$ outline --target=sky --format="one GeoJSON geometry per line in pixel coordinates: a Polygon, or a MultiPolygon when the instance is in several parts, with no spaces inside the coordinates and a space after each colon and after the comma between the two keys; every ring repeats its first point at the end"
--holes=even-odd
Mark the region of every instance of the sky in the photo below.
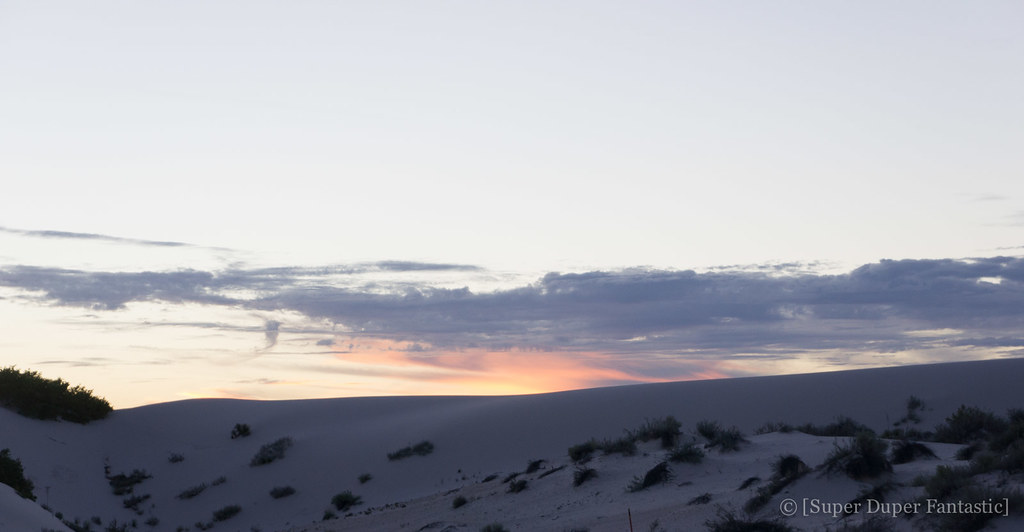
{"type": "Polygon", "coordinates": [[[121,408],[193,397],[292,398],[380,395],[526,393],[645,382],[802,372],[1024,355],[1024,99],[1023,6],[1018,2],[510,2],[0,1],[0,363],[83,384],[121,408]]]}

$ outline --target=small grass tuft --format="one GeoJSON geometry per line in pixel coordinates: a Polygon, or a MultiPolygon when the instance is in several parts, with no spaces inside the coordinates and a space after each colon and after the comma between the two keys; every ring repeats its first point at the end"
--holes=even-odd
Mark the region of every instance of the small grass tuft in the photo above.
{"type": "Polygon", "coordinates": [[[344,492],[337,494],[332,498],[331,502],[338,511],[346,511],[354,506],[362,504],[362,500],[360,496],[355,495],[350,491],[346,490],[344,492]]]}
{"type": "Polygon", "coordinates": [[[671,477],[671,471],[667,462],[661,462],[646,472],[643,478],[635,477],[626,489],[630,492],[637,492],[658,484],[667,482],[671,477]]]}

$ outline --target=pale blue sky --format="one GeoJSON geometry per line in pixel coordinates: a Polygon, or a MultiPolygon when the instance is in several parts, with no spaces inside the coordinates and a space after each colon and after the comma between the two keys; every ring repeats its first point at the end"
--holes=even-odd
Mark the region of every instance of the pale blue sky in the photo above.
{"type": "MultiPolygon", "coordinates": [[[[472,265],[476,270],[383,271],[388,282],[487,290],[536,284],[543,274],[641,267],[670,271],[799,262],[821,271],[842,272],[883,259],[939,259],[1022,254],[1024,243],[1024,69],[1024,5],[1018,2],[197,2],[45,2],[0,0],[0,253],[0,263],[20,291],[29,285],[21,266],[75,268],[90,272],[165,272],[185,268],[213,272],[269,266],[299,267],[403,261],[472,265]],[[189,244],[171,248],[81,235],[189,244]],[[77,237],[56,238],[36,231],[77,232],[77,237]]],[[[0,348],[1,361],[29,365],[38,358],[11,358],[34,341],[12,334],[0,348]]],[[[266,322],[287,320],[251,309],[224,322],[251,319],[258,335],[266,322]]],[[[34,306],[40,330],[68,332],[34,306]]],[[[5,314],[22,312],[17,293],[6,293],[5,314]]],[[[115,351],[148,342],[133,336],[105,347],[115,351]]],[[[311,316],[290,305],[294,325],[311,316]]]]}

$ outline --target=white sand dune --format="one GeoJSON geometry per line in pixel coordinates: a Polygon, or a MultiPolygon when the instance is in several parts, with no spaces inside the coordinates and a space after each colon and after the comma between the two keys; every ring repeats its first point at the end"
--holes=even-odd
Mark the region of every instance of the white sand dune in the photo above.
{"type": "MultiPolygon", "coordinates": [[[[395,397],[292,401],[191,400],[116,411],[106,419],[86,425],[30,420],[0,408],[0,448],[10,448],[36,486],[37,500],[70,521],[117,523],[136,523],[139,530],[197,530],[225,506],[238,505],[242,511],[212,528],[225,531],[400,530],[474,530],[495,521],[512,530],[628,530],[627,510],[632,513],[635,530],[647,530],[656,520],[664,530],[698,530],[721,507],[739,509],[759,485],[740,491],[738,486],[753,475],[768,480],[771,462],[782,453],[794,453],[813,468],[834,448],[834,439],[797,433],[755,435],[738,453],[709,452],[703,464],[672,465],[673,481],[638,493],[626,493],[627,483],[663,459],[656,442],[643,444],[637,456],[598,456],[588,465],[598,471],[598,478],[574,489],[567,447],[593,438],[614,438],[650,419],[672,415],[692,434],[695,423],[706,418],[750,433],[767,421],[828,423],[843,414],[881,431],[903,416],[908,396],[915,395],[926,404],[919,427],[930,430],[963,403],[1003,414],[1010,407],[1024,407],[1024,360],[1012,359],[784,376],[641,385],[526,396],[480,397],[395,397]],[[136,512],[124,507],[125,496],[114,496],[103,471],[107,464],[112,474],[143,470],[152,476],[135,487],[135,496],[149,495],[136,512]],[[334,495],[349,489],[363,500],[350,516],[320,523],[334,495]],[[285,436],[294,442],[283,459],[257,468],[248,464],[260,447],[285,436]],[[501,479],[536,459],[546,460],[540,471],[520,477],[529,483],[523,492],[509,495],[501,479]],[[436,449],[429,455],[390,462],[386,453],[423,440],[431,441],[436,449]],[[228,436],[236,422],[251,425],[252,436],[233,440],[228,436]],[[296,494],[275,500],[268,494],[275,486],[292,486],[296,494]],[[184,490],[205,484],[207,488],[191,499],[177,498],[184,490]],[[709,493],[710,503],[689,505],[689,500],[709,493]],[[452,499],[461,495],[470,503],[452,510],[452,499]],[[185,460],[172,464],[170,455],[179,453],[185,460]],[[357,477],[369,473],[373,479],[361,484],[357,477]],[[483,482],[492,473],[500,478],[483,482]]],[[[827,478],[813,472],[774,498],[758,516],[778,517],[778,501],[788,497],[846,503],[868,484],[844,478],[827,478]]],[[[897,495],[909,497],[921,494],[909,481],[940,463],[952,463],[957,445],[929,444],[941,459],[898,465],[891,479],[906,484],[897,495]]],[[[840,519],[819,514],[789,518],[787,523],[809,531],[843,523],[840,519]]],[[[0,516],[26,515],[25,502],[0,489],[0,516]]],[[[0,530],[60,529],[57,523],[40,521],[29,526],[0,524],[0,530]]],[[[1013,516],[997,521],[1003,528],[1023,525],[1013,516]]],[[[911,521],[894,519],[891,525],[910,529],[911,521]]]]}

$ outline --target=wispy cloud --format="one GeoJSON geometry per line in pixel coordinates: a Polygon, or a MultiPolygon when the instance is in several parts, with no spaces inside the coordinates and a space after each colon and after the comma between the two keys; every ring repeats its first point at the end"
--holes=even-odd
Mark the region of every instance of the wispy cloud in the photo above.
{"type": "MultiPolygon", "coordinates": [[[[23,296],[58,305],[84,307],[105,311],[121,309],[134,302],[195,303],[247,309],[264,313],[293,312],[313,320],[332,322],[343,335],[405,342],[405,357],[478,349],[496,352],[511,350],[566,351],[727,358],[733,356],[789,356],[809,350],[896,352],[937,345],[987,347],[1024,346],[1017,333],[1024,325],[1024,258],[993,257],[961,260],[909,260],[872,262],[843,275],[818,275],[791,268],[781,276],[774,267],[760,270],[695,272],[636,269],[546,275],[532,283],[505,290],[478,292],[419,284],[338,286],[330,281],[337,276],[379,267],[421,272],[474,268],[465,266],[412,263],[385,263],[317,268],[237,269],[220,271],[100,272],[19,266],[0,269],[0,285],[26,291],[23,296]],[[919,330],[948,330],[940,336],[907,334],[919,330]]],[[[261,329],[269,350],[284,330],[279,321],[267,319],[261,329]]],[[[316,343],[330,348],[330,340],[316,343]]]]}
{"type": "Polygon", "coordinates": [[[4,227],[0,226],[0,232],[21,236],[40,238],[53,239],[88,240],[146,246],[173,247],[191,247],[194,245],[188,243],[171,241],[158,241],[120,237],[115,236],[91,233],[84,233],[50,230],[29,230],[4,227]]]}

